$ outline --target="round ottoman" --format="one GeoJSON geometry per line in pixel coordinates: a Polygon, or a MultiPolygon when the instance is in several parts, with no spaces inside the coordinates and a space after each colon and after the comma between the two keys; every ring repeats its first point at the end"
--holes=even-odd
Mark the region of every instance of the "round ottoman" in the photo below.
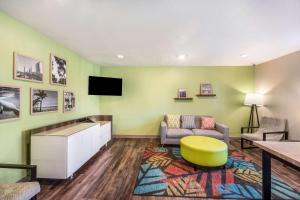
{"type": "Polygon", "coordinates": [[[180,141],[180,149],[182,157],[186,160],[194,164],[201,165],[199,166],[215,167],[225,165],[227,161],[228,153],[228,149],[227,144],[217,139],[209,137],[203,136],[189,136],[182,138],[180,141]]]}

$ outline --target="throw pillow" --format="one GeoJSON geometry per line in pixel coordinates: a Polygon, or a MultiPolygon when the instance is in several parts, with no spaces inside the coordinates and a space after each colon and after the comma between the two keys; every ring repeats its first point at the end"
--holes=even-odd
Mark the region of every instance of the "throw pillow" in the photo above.
{"type": "Polygon", "coordinates": [[[166,120],[168,127],[169,128],[180,128],[180,115],[168,115],[166,116],[166,120]]]}
{"type": "Polygon", "coordinates": [[[192,129],[196,128],[195,121],[195,117],[190,115],[185,115],[181,117],[182,123],[182,128],[187,129],[192,129]]]}
{"type": "Polygon", "coordinates": [[[215,129],[215,119],[210,117],[202,117],[201,120],[201,129],[208,129],[212,130],[210,129],[215,129]]]}

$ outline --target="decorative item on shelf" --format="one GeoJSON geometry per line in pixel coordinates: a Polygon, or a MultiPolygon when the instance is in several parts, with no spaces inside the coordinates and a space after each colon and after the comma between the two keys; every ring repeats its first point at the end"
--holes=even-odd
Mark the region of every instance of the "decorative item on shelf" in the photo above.
{"type": "Polygon", "coordinates": [[[187,97],[187,93],[186,90],[187,89],[182,88],[178,89],[178,97],[174,98],[174,100],[193,100],[193,98],[189,97],[187,97]]]}
{"type": "Polygon", "coordinates": [[[200,94],[205,95],[209,95],[213,94],[212,85],[210,83],[206,83],[204,84],[200,84],[200,94]]]}
{"type": "Polygon", "coordinates": [[[64,112],[67,112],[74,111],[75,107],[75,96],[74,92],[68,91],[64,91],[64,102],[63,109],[64,107],[64,112]]]}
{"type": "Polygon", "coordinates": [[[212,84],[208,83],[204,83],[206,84],[200,84],[200,94],[195,95],[200,97],[203,96],[208,97],[206,96],[210,96],[212,97],[217,95],[215,94],[213,94],[212,84]]]}
{"type": "Polygon", "coordinates": [[[186,98],[187,94],[186,96],[186,89],[181,88],[179,89],[178,90],[178,98],[186,98]]]}
{"type": "Polygon", "coordinates": [[[39,89],[33,89],[32,87],[31,92],[31,114],[45,113],[48,112],[57,112],[58,110],[58,91],[47,90],[39,89]]]}
{"type": "Polygon", "coordinates": [[[64,59],[58,57],[52,54],[51,53],[50,58],[51,80],[51,84],[66,86],[67,76],[67,61],[64,59]]]}
{"type": "MultiPolygon", "coordinates": [[[[259,127],[260,125],[259,118],[257,110],[257,107],[263,106],[264,104],[263,99],[263,95],[258,93],[248,93],[245,98],[244,105],[251,106],[250,116],[249,118],[248,127],[254,127],[254,113],[256,117],[257,126],[259,127]]],[[[250,128],[250,130],[248,128],[248,132],[250,131],[251,133],[253,132],[253,128],[250,128]]]]}
{"type": "Polygon", "coordinates": [[[20,118],[20,88],[18,87],[4,86],[0,85],[0,122],[3,121],[11,120],[20,118]]]}
{"type": "Polygon", "coordinates": [[[42,62],[36,59],[26,56],[14,52],[14,79],[17,80],[23,80],[37,82],[43,82],[43,66],[42,62]]]}

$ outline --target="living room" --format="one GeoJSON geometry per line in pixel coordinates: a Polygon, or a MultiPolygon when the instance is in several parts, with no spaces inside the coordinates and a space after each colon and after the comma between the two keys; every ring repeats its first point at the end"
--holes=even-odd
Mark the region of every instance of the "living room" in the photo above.
{"type": "Polygon", "coordinates": [[[195,198],[222,199],[300,199],[300,151],[299,116],[296,110],[299,104],[300,25],[300,4],[299,0],[255,1],[169,1],[89,1],[85,2],[65,0],[43,1],[25,0],[21,2],[16,0],[2,0],[0,4],[0,159],[0,199],[191,199],[195,198]]]}

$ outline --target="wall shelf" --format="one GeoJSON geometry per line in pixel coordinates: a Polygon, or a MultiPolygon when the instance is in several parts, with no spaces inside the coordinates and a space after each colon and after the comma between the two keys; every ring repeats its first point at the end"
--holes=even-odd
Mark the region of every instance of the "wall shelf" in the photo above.
{"type": "Polygon", "coordinates": [[[202,97],[215,97],[217,95],[215,94],[198,94],[195,96],[202,97]]]}
{"type": "Polygon", "coordinates": [[[191,97],[178,97],[174,98],[174,100],[193,100],[193,98],[191,97]]]}

